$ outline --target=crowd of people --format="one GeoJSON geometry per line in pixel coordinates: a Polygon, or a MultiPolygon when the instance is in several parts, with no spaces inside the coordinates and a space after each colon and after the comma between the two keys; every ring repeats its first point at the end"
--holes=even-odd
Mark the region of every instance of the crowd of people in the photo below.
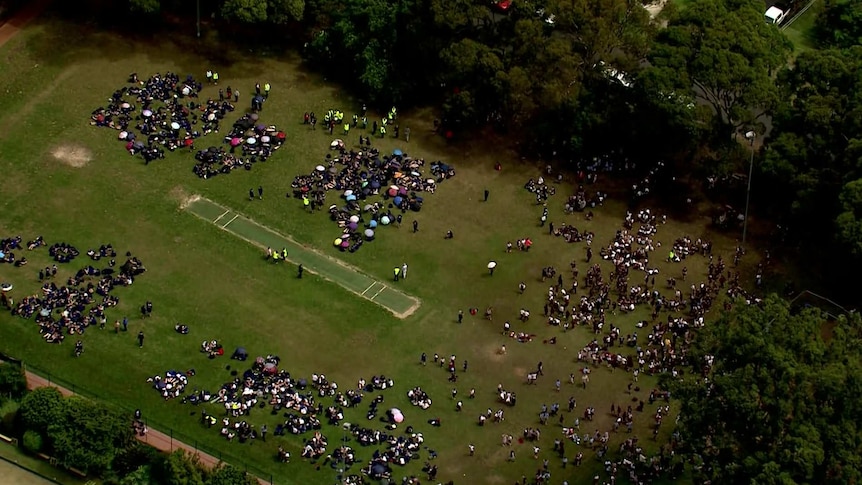
{"type": "MultiPolygon", "coordinates": [[[[14,305],[9,305],[9,299],[4,296],[7,306],[11,307],[11,313],[26,319],[34,319],[44,340],[49,343],[62,343],[66,336],[73,335],[80,341],[80,337],[88,328],[93,327],[103,330],[107,328],[107,310],[119,304],[119,298],[112,293],[115,288],[130,286],[136,278],[146,270],[140,260],[128,253],[126,262],[116,269],[116,259],[111,259],[104,267],[98,268],[92,265],[84,266],[67,279],[65,284],[59,284],[54,280],[58,271],[57,265],[39,270],[38,279],[43,283],[39,293],[24,297],[14,305]]],[[[76,248],[66,243],[56,243],[47,248],[49,255],[60,264],[69,263],[79,254],[76,248]]],[[[117,256],[110,243],[86,252],[93,262],[117,256]]],[[[47,245],[38,238],[27,245],[30,252],[47,245]]],[[[20,242],[11,245],[6,239],[6,247],[20,247],[20,242]]],[[[114,324],[115,331],[119,331],[119,319],[114,324]]],[[[75,354],[80,355],[84,349],[81,341],[80,351],[75,354]]]]}
{"type": "MultiPolygon", "coordinates": [[[[333,245],[342,250],[354,252],[360,248],[364,242],[374,240],[379,226],[400,225],[405,213],[420,211],[424,202],[424,194],[433,194],[439,183],[455,175],[454,168],[438,160],[430,164],[430,174],[423,174],[426,163],[424,159],[414,158],[398,149],[391,154],[383,154],[375,148],[371,147],[369,138],[365,149],[348,149],[342,139],[333,140],[330,148],[336,154],[327,154],[323,162],[309,173],[296,176],[291,184],[293,197],[301,200],[306,209],[312,212],[326,207],[328,192],[338,192],[339,201],[328,206],[329,218],[337,224],[341,232],[333,245]]],[[[338,116],[338,110],[332,110],[327,116],[338,116]]]]}
{"type": "MultiPolygon", "coordinates": [[[[171,71],[164,74],[157,73],[142,81],[135,72],[130,74],[126,85],[115,91],[104,106],[98,108],[91,113],[90,125],[118,130],[117,138],[131,156],[141,156],[146,164],[164,158],[166,153],[182,149],[195,151],[195,143],[208,135],[221,136],[220,143],[226,147],[213,146],[196,152],[193,172],[201,178],[207,179],[219,174],[225,174],[240,168],[250,170],[255,163],[267,160],[284,142],[286,135],[274,126],[259,123],[263,97],[259,93],[252,98],[252,112],[240,116],[223,135],[224,119],[237,109],[233,103],[239,101],[239,93],[228,86],[226,91],[218,88],[218,97],[202,98],[204,85],[189,74],[184,80],[171,71]]],[[[219,81],[208,75],[207,82],[215,85],[219,81]]]]}

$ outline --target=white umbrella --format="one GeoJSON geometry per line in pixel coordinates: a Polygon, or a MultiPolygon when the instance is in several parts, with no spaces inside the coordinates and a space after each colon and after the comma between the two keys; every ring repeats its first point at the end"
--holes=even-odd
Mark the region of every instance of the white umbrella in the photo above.
{"type": "Polygon", "coordinates": [[[350,222],[354,223],[358,223],[359,221],[359,217],[355,215],[354,215],[349,218],[350,222]]]}
{"type": "Polygon", "coordinates": [[[257,139],[253,137],[249,137],[248,139],[247,137],[246,143],[250,145],[254,145],[257,141],[257,139]]]}
{"type": "Polygon", "coordinates": [[[171,124],[171,128],[175,130],[181,129],[180,128],[180,126],[178,122],[172,122],[171,124]]]}
{"type": "Polygon", "coordinates": [[[496,267],[497,263],[494,261],[490,261],[487,266],[488,269],[492,269],[496,267]]]}
{"type": "Polygon", "coordinates": [[[4,284],[0,285],[0,291],[7,292],[12,290],[13,289],[13,285],[9,283],[2,283],[4,284]]]}
{"type": "Polygon", "coordinates": [[[271,136],[265,135],[261,137],[261,142],[266,143],[270,142],[271,138],[269,137],[271,136]]]}
{"type": "Polygon", "coordinates": [[[315,170],[319,172],[323,172],[325,171],[325,167],[321,165],[319,165],[315,167],[315,170]]]}
{"type": "Polygon", "coordinates": [[[346,189],[343,195],[345,196],[348,196],[353,194],[353,191],[348,189],[347,191],[346,189]]]}
{"type": "Polygon", "coordinates": [[[434,184],[437,182],[433,179],[430,178],[426,180],[426,183],[430,184],[434,184]]]}
{"type": "Polygon", "coordinates": [[[190,88],[187,86],[185,86],[182,90],[183,95],[188,96],[191,92],[190,88]]]}
{"type": "Polygon", "coordinates": [[[125,109],[128,109],[132,106],[129,103],[125,102],[121,104],[121,107],[125,109]]]}
{"type": "Polygon", "coordinates": [[[207,117],[208,122],[209,121],[212,121],[216,119],[216,115],[214,113],[210,113],[207,117]]]}
{"type": "Polygon", "coordinates": [[[119,134],[118,138],[121,140],[125,140],[128,136],[128,132],[126,131],[121,131],[119,134]]]}
{"type": "Polygon", "coordinates": [[[147,109],[143,111],[142,114],[144,117],[148,117],[152,116],[153,112],[151,110],[147,109]]]}

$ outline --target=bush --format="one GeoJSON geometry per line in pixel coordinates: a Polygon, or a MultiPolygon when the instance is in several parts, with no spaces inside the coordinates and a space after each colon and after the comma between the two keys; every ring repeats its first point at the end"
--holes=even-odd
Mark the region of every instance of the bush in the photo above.
{"type": "Polygon", "coordinates": [[[18,365],[2,362],[0,362],[0,395],[4,398],[18,399],[24,396],[27,390],[27,385],[25,376],[22,368],[18,365]]]}
{"type": "Polygon", "coordinates": [[[6,400],[0,407],[0,431],[3,431],[14,435],[16,419],[19,407],[19,402],[12,400],[6,400]]]}
{"type": "Polygon", "coordinates": [[[40,433],[32,430],[28,430],[23,434],[22,444],[25,450],[29,452],[34,454],[38,453],[42,450],[43,446],[43,439],[40,433]]]}

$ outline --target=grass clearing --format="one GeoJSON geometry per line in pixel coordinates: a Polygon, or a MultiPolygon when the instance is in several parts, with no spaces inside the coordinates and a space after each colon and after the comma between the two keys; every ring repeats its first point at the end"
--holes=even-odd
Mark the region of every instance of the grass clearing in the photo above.
{"type": "Polygon", "coordinates": [[[785,35],[790,39],[794,46],[794,57],[802,53],[817,48],[816,38],[814,36],[815,21],[820,7],[819,2],[815,0],[807,10],[799,16],[793,19],[792,23],[785,25],[782,29],[785,35]]]}
{"type": "MultiPolygon", "coordinates": [[[[340,232],[324,213],[307,214],[298,200],[284,197],[295,174],[307,173],[328,153],[331,136],[302,124],[302,112],[340,108],[350,115],[361,104],[305,70],[294,56],[262,57],[181,36],[123,37],[95,30],[80,36],[80,27],[48,15],[0,49],[0,93],[0,145],[0,236],[45,237],[49,244],[66,240],[82,251],[111,242],[120,254],[131,250],[149,269],[132,286],[114,291],[121,304],[109,310],[109,321],[130,317],[129,333],[88,329],[83,358],[72,358],[72,344],[45,345],[33,322],[0,314],[0,349],[75,390],[131,410],[139,407],[150,425],[277,483],[306,484],[335,482],[336,470],[299,459],[302,437],[284,436],[250,444],[230,443],[199,423],[200,408],[164,400],[145,380],[170,369],[196,369],[188,389],[218,389],[239,365],[225,358],[213,360],[198,352],[201,340],[219,339],[229,352],[244,345],[253,356],[274,353],[282,356],[282,367],[299,377],[322,372],[346,390],[361,377],[384,374],[395,380],[395,389],[385,392],[386,406],[399,407],[438,455],[439,480],[481,484],[507,483],[536,472],[528,443],[516,445],[518,459],[510,464],[500,441],[501,432],[519,436],[524,428],[536,426],[539,406],[577,398],[577,415],[592,404],[597,420],[581,426],[584,433],[611,427],[610,404],[625,405],[646,397],[656,380],[642,375],[638,391],[627,392],[630,375],[595,368],[589,389],[569,385],[568,375],[577,371],[576,352],[596,336],[582,327],[565,333],[544,323],[540,315],[549,283],[541,283],[540,269],[551,264],[562,270],[576,259],[585,275],[584,246],[552,237],[538,224],[542,209],[522,186],[539,175],[539,166],[519,162],[493,139],[450,146],[432,133],[433,114],[404,112],[399,122],[413,131],[409,144],[392,138],[373,141],[384,152],[398,147],[415,156],[452,163],[458,174],[444,183],[415,216],[420,232],[389,226],[356,254],[337,253],[330,244],[340,232]],[[260,119],[287,131],[289,143],[263,165],[208,181],[192,174],[192,155],[179,151],[147,166],[127,154],[112,130],[89,126],[87,117],[134,71],[145,77],[156,72],[201,73],[215,66],[224,83],[249,94],[256,81],[274,86],[260,119]],[[189,194],[198,194],[300,243],[357,267],[370,278],[388,282],[394,265],[408,262],[411,276],[398,284],[401,290],[422,300],[422,306],[404,320],[322,276],[310,274],[300,282],[283,268],[263,262],[260,249],[177,208],[189,194]],[[445,369],[418,365],[421,352],[469,360],[469,371],[459,375],[457,387],[462,397],[473,387],[478,393],[457,413],[445,369]],[[489,407],[497,409],[496,384],[518,392],[518,406],[506,409],[505,423],[478,427],[476,418],[489,407]],[[63,145],[84,148],[90,160],[79,168],[58,161],[52,151],[63,145]],[[410,405],[405,393],[417,384],[432,396],[435,404],[426,412],[410,405]],[[494,307],[494,321],[467,316],[461,326],[455,322],[458,309],[494,307]],[[501,334],[503,321],[511,319],[514,330],[537,334],[535,342],[521,344],[501,334]],[[504,243],[528,236],[536,242],[530,252],[506,253],[504,243]],[[546,377],[528,389],[523,377],[543,360],[546,377]],[[282,465],[274,459],[278,444],[293,452],[294,462],[282,465]],[[269,195],[263,201],[247,201],[248,188],[262,185],[269,195]],[[152,319],[138,319],[138,307],[148,299],[156,305],[152,319]],[[528,307],[535,317],[527,324],[517,321],[518,310],[528,307]],[[139,350],[134,337],[141,329],[147,334],[146,346],[139,350]],[[191,326],[190,336],[174,332],[177,321],[191,326]],[[500,263],[492,277],[485,268],[489,258],[500,263]],[[433,416],[443,420],[439,429],[425,424],[433,416]],[[467,442],[475,443],[477,456],[467,457],[467,442]],[[565,383],[560,394],[553,389],[557,377],[565,383]],[[504,342],[510,348],[504,357],[496,352],[504,342]],[[528,287],[522,296],[516,288],[522,280],[528,287]],[[491,191],[488,203],[481,201],[484,189],[491,191]],[[541,343],[556,335],[556,346],[541,343]],[[456,237],[443,239],[449,229],[456,237]]],[[[580,214],[565,215],[561,207],[575,186],[567,180],[549,202],[550,220],[594,232],[596,245],[607,245],[621,226],[626,207],[618,193],[588,221],[580,214]]],[[[547,426],[540,444],[555,477],[582,484],[603,468],[591,451],[582,467],[563,470],[550,449],[560,430],[556,422],[547,426]]],[[[38,291],[37,270],[51,262],[45,251],[32,251],[28,267],[2,266],[2,279],[15,284],[15,300],[38,291]]],[[[734,239],[708,233],[701,217],[687,222],[671,221],[658,230],[664,245],[684,235],[713,238],[715,254],[730,254],[734,239]]],[[[636,417],[634,433],[648,452],[657,449],[648,429],[655,404],[636,417]]],[[[611,317],[624,334],[635,332],[635,322],[648,316],[641,311],[611,317]]],[[[697,256],[686,262],[691,280],[703,278],[708,261],[697,256]]],[[[265,410],[253,412],[249,420],[274,428],[280,417],[265,410]]],[[[423,457],[395,470],[395,476],[420,475],[423,457]]],[[[61,268],[57,280],[62,282],[88,261],[83,257],[61,268]]],[[[365,403],[347,411],[347,422],[365,423],[365,403]]],[[[657,261],[663,276],[679,276],[680,266],[657,261]]],[[[331,446],[340,439],[342,429],[323,426],[331,446]]],[[[363,461],[373,452],[352,443],[363,461]]],[[[220,405],[206,405],[207,412],[223,415],[220,405]]],[[[203,96],[216,96],[215,88],[207,87],[203,96]]],[[[599,261],[607,275],[610,263],[599,261]]],[[[614,434],[612,444],[626,437],[614,434]]]]}

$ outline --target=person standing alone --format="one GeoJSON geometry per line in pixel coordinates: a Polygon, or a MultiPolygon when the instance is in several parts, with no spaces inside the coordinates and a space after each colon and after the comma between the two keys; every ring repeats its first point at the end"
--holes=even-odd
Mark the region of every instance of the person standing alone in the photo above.
{"type": "Polygon", "coordinates": [[[139,331],[137,338],[139,344],[139,348],[141,348],[143,347],[144,339],[145,338],[144,335],[143,331],[139,331]]]}
{"type": "Polygon", "coordinates": [[[408,267],[407,263],[403,263],[401,267],[401,278],[406,280],[408,267]]]}

